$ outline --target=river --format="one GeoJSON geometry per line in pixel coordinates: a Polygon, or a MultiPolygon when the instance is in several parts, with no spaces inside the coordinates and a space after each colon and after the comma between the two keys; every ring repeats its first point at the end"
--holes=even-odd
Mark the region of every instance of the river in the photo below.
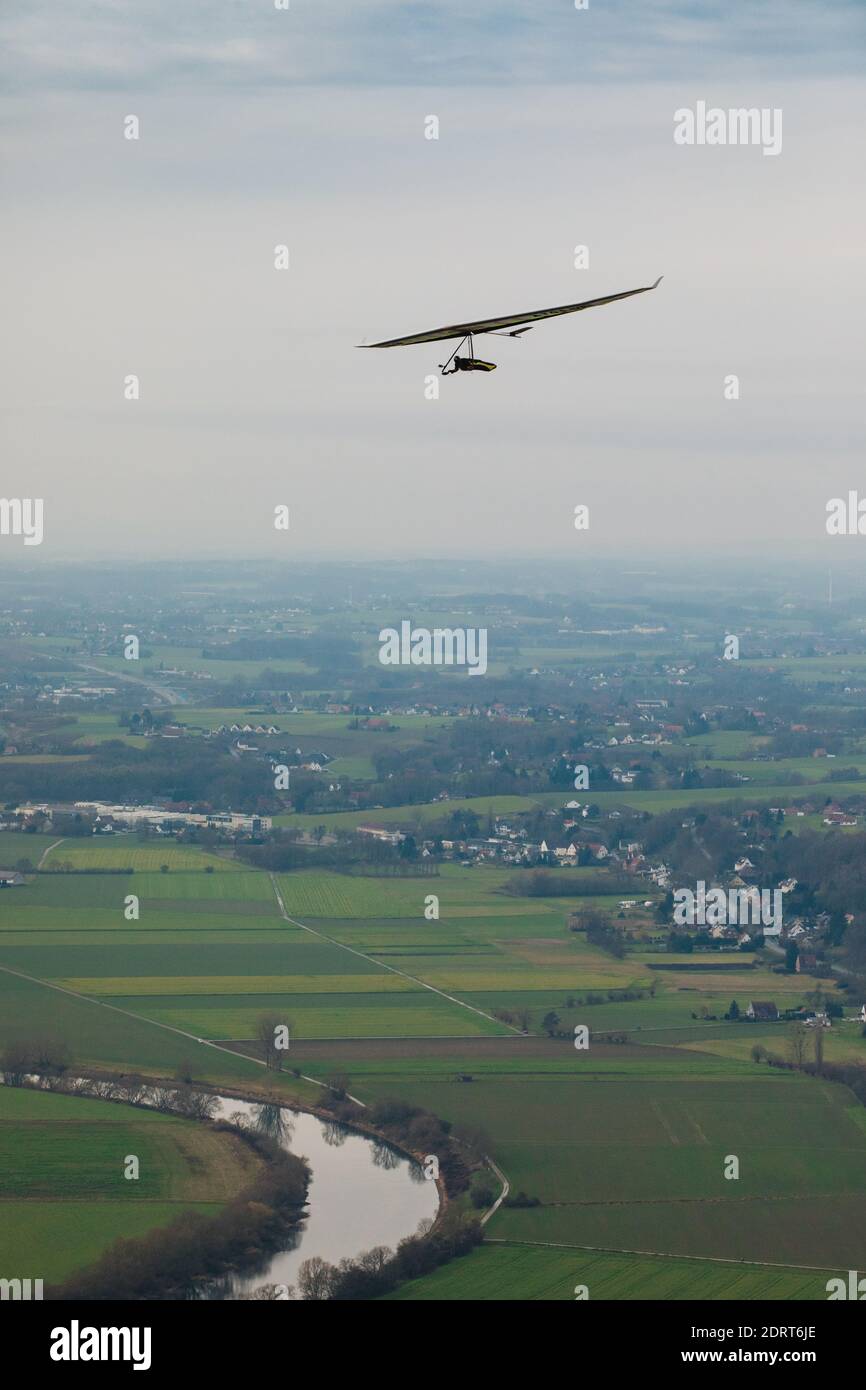
{"type": "Polygon", "coordinates": [[[439,1201],[435,1182],[426,1180],[419,1166],[388,1146],[313,1115],[271,1104],[263,1105],[222,1097],[214,1119],[227,1119],[240,1112],[251,1127],[274,1138],[287,1150],[308,1160],[312,1173],[308,1196],[307,1216],[295,1234],[292,1248],[278,1252],[256,1274],[238,1275],[211,1288],[207,1298],[242,1296],[265,1284],[296,1285],[300,1263],[316,1255],[332,1264],[378,1245],[394,1249],[402,1238],[414,1234],[421,1220],[435,1217],[439,1201]]]}

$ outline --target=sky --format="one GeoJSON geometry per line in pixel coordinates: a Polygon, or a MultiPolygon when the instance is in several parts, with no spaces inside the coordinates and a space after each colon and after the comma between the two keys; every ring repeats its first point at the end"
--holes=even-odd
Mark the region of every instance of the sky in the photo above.
{"type": "MultiPolygon", "coordinates": [[[[284,12],[270,0],[55,4],[33,0],[2,15],[2,185],[4,197],[3,497],[44,498],[44,557],[492,556],[682,552],[710,566],[747,552],[855,554],[864,537],[825,536],[826,502],[865,486],[862,367],[864,197],[859,143],[866,116],[866,7],[858,3],[688,3],[592,0],[583,12],[566,1],[293,0],[284,12]],[[476,339],[497,372],[437,379],[442,344],[365,352],[355,346],[451,322],[563,304],[647,284],[665,275],[657,292],[535,326],[522,340],[476,339]],[[699,104],[781,111],[781,148],[675,144],[675,112],[699,104]],[[574,530],[576,505],[589,506],[589,530],[574,530]],[[286,245],[290,269],[274,269],[274,247],[286,245]],[[289,506],[289,531],[273,527],[278,505],[289,506]],[[140,399],[124,399],[127,376],[138,376],[140,399]],[[725,399],[725,377],[739,377],[739,399],[725,399]],[[123,138],[127,116],[139,118],[139,139],[123,138]],[[587,246],[589,267],[575,268],[575,246],[587,246]]],[[[18,536],[0,536],[0,564],[36,555],[18,536]]]]}

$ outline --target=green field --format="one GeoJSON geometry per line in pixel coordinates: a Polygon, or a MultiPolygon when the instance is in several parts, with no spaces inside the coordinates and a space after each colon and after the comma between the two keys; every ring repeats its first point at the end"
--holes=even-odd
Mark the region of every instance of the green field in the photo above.
{"type": "MultiPolygon", "coordinates": [[[[798,1265],[856,1267],[866,1209],[866,1127],[860,1123],[862,1109],[845,1087],[699,1053],[645,1061],[624,1053],[621,1060],[578,1053],[571,1059],[539,1061],[460,1055],[457,1042],[453,1058],[402,1066],[397,1062],[359,1060],[349,1069],[355,1095],[409,1099],[456,1123],[482,1128],[513,1189],[539,1199],[540,1206],[524,1209],[500,1208],[486,1229],[491,1238],[603,1248],[607,1250],[798,1265]],[[729,1157],[738,1158],[739,1176],[725,1177],[729,1157]],[[470,1072],[473,1084],[459,1084],[457,1072],[470,1072]]],[[[312,1075],[322,1064],[305,1063],[312,1075]]]]}
{"type": "MultiPolygon", "coordinates": [[[[801,785],[790,785],[756,781],[729,787],[691,788],[663,788],[647,790],[592,791],[591,801],[603,811],[631,809],[655,813],[687,806],[716,806],[731,803],[748,807],[766,805],[786,807],[799,800],[823,801],[863,793],[864,782],[827,780],[828,760],[820,759],[818,779],[801,785]]],[[[370,811],[326,812],[306,815],[290,813],[275,817],[273,823],[311,831],[321,824],[331,831],[355,829],[360,825],[379,827],[422,827],[442,820],[456,810],[474,811],[483,821],[488,815],[506,815],[546,808],[563,807],[568,799],[567,793],[540,792],[532,797],[508,795],[470,798],[378,808],[370,811]]],[[[744,764],[753,769],[784,768],[784,764],[744,764]]],[[[839,757],[839,767],[857,765],[858,759],[839,757]]],[[[718,761],[718,766],[731,770],[731,763],[718,761]]]]}
{"type": "Polygon", "coordinates": [[[490,1242],[427,1276],[411,1281],[387,1296],[387,1300],[554,1301],[642,1300],[689,1301],[793,1301],[826,1298],[826,1280],[838,1271],[791,1270],[718,1264],[707,1261],[605,1254],[573,1249],[490,1242]]]}
{"type": "Polygon", "coordinates": [[[34,865],[38,862],[45,850],[59,837],[51,835],[38,833],[25,833],[10,831],[0,831],[0,867],[14,866],[20,859],[29,859],[34,865]]]}
{"type": "Polygon", "coordinates": [[[202,871],[209,867],[211,871],[239,871],[244,867],[226,857],[205,853],[193,846],[187,848],[170,840],[164,843],[143,842],[133,834],[116,837],[91,837],[87,839],[63,839],[46,854],[43,866],[45,870],[55,869],[58,864],[71,865],[74,870],[129,868],[136,872],[160,873],[164,864],[169,871],[191,869],[202,871]]]}
{"type": "Polygon", "coordinates": [[[129,1106],[52,1093],[16,1089],[0,1086],[0,1278],[40,1278],[50,1285],[96,1258],[118,1236],[139,1236],[190,1209],[212,1215],[256,1174],[259,1165],[249,1149],[232,1135],[218,1133],[204,1125],[129,1106]],[[138,1158],[138,1179],[123,1177],[128,1155],[138,1158]]]}
{"type": "MultiPolygon", "coordinates": [[[[198,1079],[255,1089],[267,1084],[309,1100],[318,1088],[290,1072],[265,1073],[250,1054],[263,1011],[287,1020],[306,1076],[322,1080],[339,1069],[362,1100],[400,1099],[481,1131],[512,1187],[539,1199],[536,1208],[501,1208],[486,1228],[492,1244],[399,1296],[444,1298],[571,1298],[576,1282],[591,1284],[590,1298],[684,1297],[696,1279],[705,1298],[809,1298],[806,1265],[857,1267],[859,1230],[866,1215],[866,1114],[844,1087],[754,1064],[750,1053],[756,1041],[785,1056],[787,1027],[728,1023],[722,1018],[732,1000],[772,999],[782,1008],[800,1002],[809,978],[773,974],[758,956],[679,957],[635,948],[618,959],[567,930],[567,916],[585,901],[615,911],[619,896],[581,896],[598,872],[572,870],[573,897],[550,899],[505,892],[520,870],[445,864],[436,876],[378,878],[316,869],[269,875],[194,847],[126,840],[63,841],[47,860],[130,873],[42,873],[0,896],[0,1044],[42,1032],[63,1040],[78,1064],[170,1076],[185,1061],[198,1079]],[[532,1053],[551,1011],[566,1036],[532,1053]],[[588,1052],[569,1045],[576,1024],[592,1030],[588,1052]],[[598,1246],[605,1254],[575,1253],[586,1279],[560,1247],[598,1246]],[[430,893],[439,901],[438,921],[423,915],[430,893]],[[723,1174],[731,1154],[741,1163],[736,1181],[723,1174]],[[123,915],[128,895],[138,898],[138,919],[123,915]],[[604,1042],[605,1033],[626,1034],[626,1045],[604,1042]],[[521,1037],[516,1012],[536,1037],[521,1037]],[[764,1262],[793,1269],[761,1271],[764,1262]]],[[[82,1161],[68,1179],[83,1186],[101,1182],[99,1137],[82,1133],[82,1161]]],[[[857,1027],[837,1025],[827,1039],[827,1058],[866,1056],[857,1027]]],[[[9,1191],[9,1229],[23,1229],[20,1201],[45,1201],[9,1191]]],[[[84,1201],[57,1188],[58,1222],[70,1203],[84,1201]]],[[[167,1189],[157,1183],[146,1199],[163,1210],[167,1189]]],[[[9,835],[10,841],[47,848],[52,839],[9,835]]]]}

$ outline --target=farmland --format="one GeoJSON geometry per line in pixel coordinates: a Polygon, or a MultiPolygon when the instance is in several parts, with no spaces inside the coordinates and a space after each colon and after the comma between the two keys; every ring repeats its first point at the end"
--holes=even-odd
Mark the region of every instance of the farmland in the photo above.
{"type": "MultiPolygon", "coordinates": [[[[297,1039],[506,1036],[514,1027],[500,1020],[522,1010],[535,1031],[551,1010],[568,1029],[586,1021],[595,1031],[622,1029],[655,1045],[707,1043],[746,1058],[756,1038],[753,1030],[733,1032],[703,1021],[700,1014],[722,1015],[733,996],[775,999],[780,1007],[800,999],[803,986],[796,976],[777,976],[742,956],[731,958],[738,969],[720,969],[722,958],[697,971],[689,956],[654,980],[656,956],[636,951],[618,960],[564,930],[566,916],[583,900],[611,910],[616,900],[580,898],[584,870],[573,871],[574,900],[526,898],[504,890],[515,874],[493,868],[469,870],[446,863],[435,877],[378,878],[315,870],[272,876],[194,847],[163,845],[153,851],[85,843],[78,865],[114,856],[129,873],[44,872],[0,900],[0,958],[7,992],[56,986],[59,1016],[89,1017],[86,1036],[118,1031],[116,1019],[93,1012],[108,1003],[137,1029],[148,1022],[181,1035],[152,1031],[147,1054],[153,1059],[188,1046],[183,1037],[235,1043],[254,1037],[258,1015],[274,1008],[290,1021],[297,1039]],[[423,906],[430,891],[439,899],[439,920],[427,921],[423,906]],[[123,907],[131,893],[138,901],[138,919],[128,921],[123,907]],[[605,1003],[606,995],[627,991],[633,998],[605,1003]],[[169,865],[166,873],[153,868],[152,853],[169,865]],[[589,994],[599,996],[589,1010],[580,1002],[589,994]]],[[[210,1056],[206,1072],[249,1064],[210,1056]]],[[[65,869],[68,840],[47,855],[65,869]]]]}
{"type": "MultiPolygon", "coordinates": [[[[400,604],[368,593],[349,615],[331,606],[300,616],[285,640],[278,614],[210,606],[197,639],[192,619],[153,632],[134,675],[107,627],[61,644],[50,631],[20,641],[28,669],[0,729],[11,796],[0,836],[0,865],[18,871],[0,895],[0,1048],[60,1049],[72,1070],[140,1073],[321,1104],[334,1077],[366,1106],[424,1107],[496,1163],[511,1193],[487,1224],[482,1248],[397,1291],[395,1299],[572,1300],[583,1282],[593,1300],[819,1298],[829,1272],[862,1265],[859,1233],[866,1213],[866,1109],[836,1067],[866,1065],[861,980],[844,947],[861,929],[857,851],[865,799],[866,744],[847,659],[794,657],[789,682],[772,656],[722,667],[711,617],[686,623],[675,604],[664,620],[622,594],[596,615],[520,611],[492,603],[490,640],[502,643],[484,678],[379,671],[375,635],[400,604]],[[674,931],[672,890],[702,880],[785,888],[784,915],[798,930],[776,950],[755,931],[674,931]],[[275,832],[162,822],[139,832],[68,809],[79,782],[97,800],[272,816],[275,832]],[[97,679],[118,689],[65,707],[41,699],[58,682],[97,679]],[[263,1066],[262,1028],[288,1027],[290,1055],[280,1072],[263,1066]],[[276,788],[277,755],[290,769],[289,786],[276,788]],[[585,794],[572,775],[584,763],[591,779],[585,794]]],[[[168,1137],[118,1130],[118,1143],[151,1156],[134,1210],[95,1134],[81,1126],[80,1161],[52,1168],[29,1131],[5,1202],[8,1230],[90,1253],[99,1247],[95,1203],[106,1231],[141,1231],[179,1202],[218,1203],[218,1188],[191,1192],[168,1137]]],[[[414,620],[479,619],[483,598],[419,602],[414,620]]],[[[764,650],[801,632],[783,614],[764,650]]]]}
{"type": "Polygon", "coordinates": [[[590,1300],[670,1300],[781,1301],[814,1300],[825,1295],[826,1280],[834,1271],[760,1268],[739,1263],[736,1268],[706,1261],[609,1254],[585,1250],[534,1246],[496,1240],[426,1277],[408,1283],[387,1298],[392,1300],[481,1301],[574,1301],[581,1286],[590,1300]]]}
{"type": "MultiPolygon", "coordinates": [[[[455,1123],[482,1126],[514,1191],[523,1191],[540,1203],[527,1209],[501,1208],[488,1226],[489,1237],[524,1243],[560,1244],[763,1263],[769,1250],[778,1264],[847,1266],[856,1259],[866,1201],[863,1179],[866,1132],[854,1117],[860,1113],[847,1089],[694,1054],[695,1060],[644,1059],[583,1059],[521,1063],[463,1058],[454,1043],[453,1061],[428,1059],[409,1075],[389,1062],[360,1061],[352,1069],[352,1083],[362,1096],[413,1098],[455,1123]],[[725,1163],[732,1154],[739,1162],[739,1177],[725,1177],[725,1163]],[[458,1071],[472,1072],[471,1085],[455,1082],[458,1071]]],[[[320,1063],[304,1063],[314,1075],[320,1063]]]]}
{"type": "Polygon", "coordinates": [[[130,868],[135,872],[161,872],[164,865],[166,871],[189,869],[217,871],[237,870],[237,866],[231,861],[216,855],[207,855],[175,845],[143,845],[130,836],[128,842],[106,844],[91,840],[81,842],[65,839],[51,848],[45,858],[43,868],[50,872],[59,862],[75,871],[112,870],[130,868]]]}
{"type": "Polygon", "coordinates": [[[139,1236],[189,1210],[211,1215],[254,1177],[259,1164],[249,1149],[231,1135],[218,1133],[193,1122],[145,1110],[77,1097],[5,1087],[0,1088],[0,1262],[3,1277],[43,1279],[48,1286],[95,1259],[117,1236],[139,1236]],[[127,1154],[139,1159],[139,1177],[132,1181],[123,1177],[127,1154]]]}

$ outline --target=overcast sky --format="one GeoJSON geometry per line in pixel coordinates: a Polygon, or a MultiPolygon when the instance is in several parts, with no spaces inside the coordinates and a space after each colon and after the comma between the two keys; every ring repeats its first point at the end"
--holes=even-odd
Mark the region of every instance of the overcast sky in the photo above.
{"type": "MultiPolygon", "coordinates": [[[[594,1],[581,13],[568,1],[293,0],[287,13],[268,0],[68,4],[32,0],[6,10],[3,23],[4,357],[2,496],[45,498],[45,555],[498,554],[679,547],[719,559],[745,548],[866,547],[866,538],[824,538],[826,500],[866,486],[863,412],[864,218],[861,134],[866,121],[862,3],[594,1]],[[443,344],[363,353],[354,345],[472,318],[571,302],[652,282],[665,274],[657,293],[538,326],[521,341],[476,340],[499,370],[441,380],[439,400],[424,399],[443,344]],[[759,147],[684,147],[673,143],[674,112],[703,100],[710,106],[782,109],[782,153],[768,158],[759,147]],[[573,531],[575,504],[590,505],[590,532],[573,531]],[[273,507],[291,507],[290,533],[273,530],[273,507]],[[139,375],[141,400],[124,401],[124,377],[139,375]],[[724,400],[724,377],[739,375],[740,400],[724,400]],[[290,270],[274,270],[275,245],[289,246],[290,270]],[[140,140],[123,139],[124,117],[139,117],[140,140]],[[589,269],[574,269],[574,246],[589,246],[589,269]],[[439,117],[439,140],[424,139],[429,116],[439,117]]],[[[0,560],[21,552],[20,538],[1,537],[0,560]]]]}

